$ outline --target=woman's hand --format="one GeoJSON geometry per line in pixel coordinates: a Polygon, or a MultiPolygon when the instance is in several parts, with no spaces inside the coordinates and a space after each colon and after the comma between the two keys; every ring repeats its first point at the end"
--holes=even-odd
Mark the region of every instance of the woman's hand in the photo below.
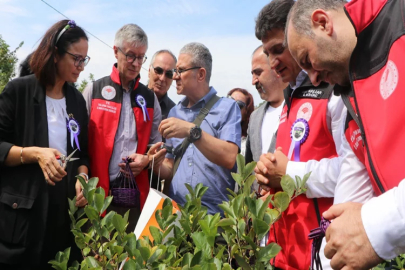
{"type": "MultiPolygon", "coordinates": [[[[75,206],[78,207],[83,207],[88,203],[86,199],[83,194],[83,191],[82,186],[79,180],[77,178],[77,181],[75,185],[76,193],[76,202],[75,206]]],[[[86,178],[86,182],[88,181],[86,178]]]]}
{"type": "Polygon", "coordinates": [[[56,181],[57,182],[61,181],[63,177],[67,175],[66,171],[62,167],[56,158],[56,156],[63,156],[58,150],[50,148],[37,148],[36,157],[37,161],[43,172],[47,184],[54,186],[56,181]]]}

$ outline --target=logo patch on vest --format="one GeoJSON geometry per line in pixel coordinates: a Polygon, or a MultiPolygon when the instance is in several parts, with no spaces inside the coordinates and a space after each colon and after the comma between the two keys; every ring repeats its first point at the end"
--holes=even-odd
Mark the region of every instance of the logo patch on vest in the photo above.
{"type": "Polygon", "coordinates": [[[398,70],[394,62],[390,60],[387,63],[386,67],[382,75],[380,83],[380,93],[383,99],[386,100],[395,90],[397,86],[398,82],[398,70]]]}
{"type": "Polygon", "coordinates": [[[110,86],[105,86],[104,88],[103,86],[101,93],[104,99],[105,98],[107,100],[112,100],[116,95],[116,91],[114,87],[110,86]]]}
{"type": "Polygon", "coordinates": [[[297,115],[296,119],[298,119],[302,118],[306,120],[308,122],[312,116],[313,108],[311,104],[312,103],[307,102],[303,104],[302,104],[299,109],[297,115]]]}
{"type": "Polygon", "coordinates": [[[323,93],[323,91],[322,90],[312,89],[307,89],[309,90],[305,90],[300,93],[300,97],[305,98],[309,98],[320,99],[322,97],[323,93]]]}

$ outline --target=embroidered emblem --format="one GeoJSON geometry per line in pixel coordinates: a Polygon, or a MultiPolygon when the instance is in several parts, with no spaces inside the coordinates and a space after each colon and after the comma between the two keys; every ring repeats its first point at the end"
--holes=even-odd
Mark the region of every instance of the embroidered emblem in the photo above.
{"type": "Polygon", "coordinates": [[[300,118],[304,119],[308,122],[312,116],[313,108],[311,104],[312,103],[307,102],[303,104],[302,104],[298,111],[296,119],[300,119],[300,118]]]}
{"type": "Polygon", "coordinates": [[[386,100],[395,90],[397,86],[398,82],[398,71],[397,67],[393,61],[389,60],[383,73],[380,82],[380,93],[383,99],[386,100]]]}
{"type": "Polygon", "coordinates": [[[101,93],[104,98],[108,100],[109,100],[113,99],[116,95],[116,91],[114,87],[110,86],[105,86],[104,88],[103,86],[101,93]]]}

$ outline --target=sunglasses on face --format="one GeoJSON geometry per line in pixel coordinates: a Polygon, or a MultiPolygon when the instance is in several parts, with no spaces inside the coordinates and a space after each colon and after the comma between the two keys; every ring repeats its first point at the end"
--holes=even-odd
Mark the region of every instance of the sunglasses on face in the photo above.
{"type": "Polygon", "coordinates": [[[166,71],[160,67],[155,67],[152,65],[151,65],[154,70],[155,73],[160,76],[161,75],[164,73],[166,78],[171,79],[173,78],[173,70],[168,70],[166,71]]]}
{"type": "Polygon", "coordinates": [[[237,100],[235,100],[232,96],[228,96],[228,98],[230,98],[234,100],[237,104],[241,110],[245,107],[246,107],[246,105],[243,101],[237,100]]]}

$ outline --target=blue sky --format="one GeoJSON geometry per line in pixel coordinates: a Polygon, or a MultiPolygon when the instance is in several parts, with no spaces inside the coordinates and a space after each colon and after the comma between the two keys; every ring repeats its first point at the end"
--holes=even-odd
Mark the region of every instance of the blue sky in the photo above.
{"type": "MultiPolygon", "coordinates": [[[[220,95],[224,95],[233,88],[238,87],[244,88],[251,92],[255,99],[255,104],[261,103],[260,98],[255,89],[251,84],[251,55],[254,49],[261,44],[254,36],[255,19],[261,8],[270,1],[256,0],[252,1],[242,0],[238,1],[220,0],[189,1],[181,0],[117,0],[113,1],[101,0],[72,0],[68,1],[44,0],[70,18],[75,20],[78,25],[112,46],[116,30],[126,23],[136,23],[144,29],[149,39],[149,47],[147,55],[150,59],[154,52],[160,49],[169,49],[177,56],[181,47],[189,42],[197,41],[206,45],[210,50],[213,56],[213,72],[210,84],[215,87],[220,95]]],[[[38,42],[50,25],[65,18],[40,0],[0,0],[0,17],[2,21],[0,25],[0,34],[13,50],[23,40],[24,46],[18,51],[17,55],[21,61],[38,46],[38,42]]],[[[80,76],[79,81],[88,77],[89,73],[93,73],[96,79],[108,75],[115,60],[112,49],[89,35],[89,50],[88,54],[92,59],[80,76]]],[[[148,59],[141,73],[141,82],[147,83],[147,70],[150,63],[148,59]]],[[[183,97],[177,96],[175,87],[170,87],[169,96],[175,101],[179,101],[183,97]]]]}

